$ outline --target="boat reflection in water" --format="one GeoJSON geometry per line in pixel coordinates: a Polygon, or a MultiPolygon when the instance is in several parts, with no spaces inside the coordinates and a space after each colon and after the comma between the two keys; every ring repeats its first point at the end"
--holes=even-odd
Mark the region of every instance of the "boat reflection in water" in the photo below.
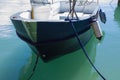
{"type": "MultiPolygon", "coordinates": [[[[80,49],[76,51],[71,54],[64,55],[64,56],[51,61],[47,63],[44,63],[39,57],[39,61],[33,76],[32,76],[31,80],[97,80],[98,76],[98,74],[93,70],[91,65],[89,63],[87,59],[82,51],[82,49],[80,49]]],[[[30,76],[32,72],[33,66],[35,63],[36,56],[33,52],[32,56],[29,61],[30,61],[23,69],[21,73],[20,80],[27,80],[29,76],[30,76]]],[[[89,55],[93,63],[95,62],[96,52],[96,45],[97,43],[95,37],[93,36],[85,47],[85,48],[89,55]]]]}
{"type": "Polygon", "coordinates": [[[114,15],[115,20],[119,22],[120,24],[120,6],[117,6],[115,10],[114,15]]]}

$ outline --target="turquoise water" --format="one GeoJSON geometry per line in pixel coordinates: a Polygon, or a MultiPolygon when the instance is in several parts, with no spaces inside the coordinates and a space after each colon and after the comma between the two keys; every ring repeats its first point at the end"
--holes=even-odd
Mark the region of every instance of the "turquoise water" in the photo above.
{"type": "Polygon", "coordinates": [[[28,58],[29,58],[31,52],[27,45],[16,36],[15,31],[13,27],[14,26],[6,25],[4,26],[0,26],[0,80],[18,80],[18,76],[19,78],[21,68],[28,62],[28,58]]]}
{"type": "MultiPolygon", "coordinates": [[[[0,80],[27,80],[27,79],[31,73],[33,65],[34,65],[35,57],[36,57],[34,54],[27,45],[27,44],[18,38],[15,32],[15,30],[12,24],[9,19],[9,16],[16,12],[24,10],[24,7],[26,7],[26,10],[31,8],[30,7],[29,2],[25,0],[20,0],[22,1],[17,0],[9,1],[10,0],[6,0],[4,1],[0,1],[0,80]]],[[[116,1],[114,0],[110,5],[107,3],[103,3],[101,4],[101,8],[105,11],[107,18],[107,22],[106,24],[100,23],[104,36],[102,40],[100,41],[96,40],[94,36],[92,38],[89,42],[85,47],[90,57],[100,72],[104,75],[107,80],[120,80],[120,68],[120,40],[120,7],[116,7],[116,1]]],[[[82,52],[82,50],[78,50],[72,54],[67,55],[57,59],[48,63],[43,63],[39,58],[39,63],[35,72],[31,80],[102,80],[102,79],[94,70],[86,59],[82,52]]]]}

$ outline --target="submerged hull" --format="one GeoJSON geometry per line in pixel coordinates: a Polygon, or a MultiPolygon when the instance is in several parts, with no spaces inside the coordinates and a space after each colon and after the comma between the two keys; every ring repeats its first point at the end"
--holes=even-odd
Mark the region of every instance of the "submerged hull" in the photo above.
{"type": "MultiPolygon", "coordinates": [[[[23,12],[17,13],[12,16],[11,15],[11,19],[16,29],[16,31],[19,37],[29,45],[31,49],[45,61],[48,61],[63,55],[65,54],[72,53],[72,52],[77,50],[81,48],[80,47],[77,41],[74,31],[70,22],[68,21],[43,21],[35,20],[23,19],[19,16],[23,13],[29,13],[29,11],[25,11],[27,12],[23,12]]],[[[93,32],[91,28],[91,23],[96,20],[97,20],[97,12],[96,14],[86,19],[75,21],[73,23],[76,29],[77,29],[77,33],[79,34],[79,37],[83,45],[85,45],[90,39],[93,34],[93,32]]]]}

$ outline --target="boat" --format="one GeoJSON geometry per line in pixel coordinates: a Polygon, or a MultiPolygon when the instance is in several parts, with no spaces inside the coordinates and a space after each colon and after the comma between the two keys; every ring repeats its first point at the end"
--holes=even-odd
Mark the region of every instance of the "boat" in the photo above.
{"type": "Polygon", "coordinates": [[[99,2],[94,0],[32,0],[30,1],[31,5],[31,10],[28,10],[20,12],[13,14],[10,18],[16,30],[18,37],[27,43],[34,53],[42,58],[42,60],[46,62],[67,54],[71,53],[79,49],[80,49],[80,47],[77,40],[76,41],[76,36],[72,28],[71,22],[71,20],[77,30],[78,36],[84,46],[88,43],[94,33],[93,29],[91,28],[91,24],[94,22],[98,22],[99,10],[99,2]]]}

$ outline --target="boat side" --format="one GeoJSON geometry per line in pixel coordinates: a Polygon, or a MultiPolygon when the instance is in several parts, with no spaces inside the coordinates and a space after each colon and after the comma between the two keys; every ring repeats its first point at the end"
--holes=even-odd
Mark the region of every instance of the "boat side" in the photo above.
{"type": "MultiPolygon", "coordinates": [[[[38,55],[40,55],[42,59],[46,62],[53,59],[66,54],[71,53],[76,50],[80,49],[80,48],[77,41],[73,30],[70,22],[68,21],[40,21],[32,20],[34,21],[20,19],[16,17],[12,17],[11,19],[16,29],[16,31],[19,37],[28,44],[33,51],[38,55]]],[[[90,39],[93,34],[93,32],[91,28],[92,19],[96,18],[97,14],[96,15],[84,20],[73,21],[73,23],[75,26],[79,35],[80,40],[81,40],[83,45],[85,45],[90,39]]]]}
{"type": "MultiPolygon", "coordinates": [[[[21,19],[20,16],[17,16],[21,14],[22,13],[19,13],[14,15],[11,17],[12,23],[13,21],[14,27],[15,27],[18,34],[28,39],[33,41],[34,42],[39,42],[43,43],[56,41],[68,39],[69,38],[75,36],[74,34],[74,30],[73,32],[71,24],[69,21],[43,21],[31,20],[21,19]],[[15,17],[16,16],[18,17],[15,17]]],[[[91,23],[94,16],[93,16],[89,18],[88,19],[75,21],[73,23],[77,29],[77,31],[79,34],[83,33],[89,29],[90,29],[91,23]]]]}

